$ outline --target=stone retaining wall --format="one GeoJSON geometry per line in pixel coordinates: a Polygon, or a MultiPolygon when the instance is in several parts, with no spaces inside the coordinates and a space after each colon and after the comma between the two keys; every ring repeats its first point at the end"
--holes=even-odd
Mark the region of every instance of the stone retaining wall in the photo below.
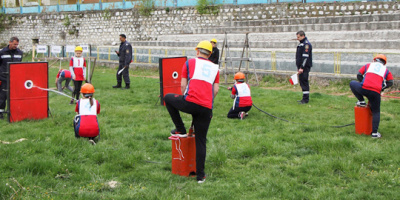
{"type": "Polygon", "coordinates": [[[330,16],[355,16],[375,14],[385,14],[398,13],[400,8],[400,3],[396,2],[357,2],[355,3],[311,3],[307,4],[295,3],[269,4],[245,5],[224,5],[219,7],[219,14],[213,15],[200,15],[194,7],[173,8],[168,9],[164,8],[158,8],[152,12],[151,16],[141,16],[137,9],[123,10],[111,10],[84,12],[62,13],[18,14],[11,15],[11,21],[6,21],[5,23],[13,22],[0,34],[1,43],[6,43],[11,36],[18,36],[20,39],[20,47],[26,51],[32,48],[33,39],[38,39],[40,44],[53,45],[81,44],[102,45],[110,45],[119,43],[118,35],[122,33],[126,34],[129,41],[140,41],[157,40],[158,35],[175,34],[192,34],[199,29],[212,26],[226,26],[234,21],[275,19],[321,17],[330,16]]]}

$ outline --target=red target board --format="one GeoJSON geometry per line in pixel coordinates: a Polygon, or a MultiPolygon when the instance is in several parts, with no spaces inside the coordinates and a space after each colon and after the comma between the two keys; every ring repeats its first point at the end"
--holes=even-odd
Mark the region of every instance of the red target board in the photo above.
{"type": "Polygon", "coordinates": [[[9,74],[8,83],[8,114],[8,118],[9,122],[15,122],[27,119],[33,119],[35,120],[47,118],[49,113],[48,91],[44,89],[48,88],[48,62],[31,62],[29,63],[8,63],[8,70],[9,74]]]}
{"type": "Polygon", "coordinates": [[[165,105],[164,100],[164,96],[169,93],[179,94],[182,95],[181,88],[181,78],[182,68],[186,61],[187,61],[187,57],[173,57],[169,58],[160,58],[159,61],[160,84],[160,89],[161,105],[165,105]]]}

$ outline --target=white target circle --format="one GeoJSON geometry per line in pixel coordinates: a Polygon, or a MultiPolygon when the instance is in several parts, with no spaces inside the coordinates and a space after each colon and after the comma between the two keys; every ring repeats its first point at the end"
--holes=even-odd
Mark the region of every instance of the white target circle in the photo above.
{"type": "Polygon", "coordinates": [[[24,83],[26,89],[31,89],[33,86],[33,82],[30,80],[25,81],[25,85],[24,83]]]}
{"type": "Polygon", "coordinates": [[[179,72],[174,71],[172,74],[172,78],[175,79],[177,79],[179,74],[177,73],[179,72]]]}

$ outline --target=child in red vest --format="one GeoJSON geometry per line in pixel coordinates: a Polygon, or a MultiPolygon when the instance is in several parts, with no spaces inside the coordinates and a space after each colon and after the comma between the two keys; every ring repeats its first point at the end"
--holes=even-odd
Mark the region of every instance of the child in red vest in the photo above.
{"type": "Polygon", "coordinates": [[[70,62],[70,70],[74,84],[74,91],[72,94],[72,99],[70,103],[71,104],[75,103],[74,102],[74,96],[76,100],[79,99],[79,92],[81,88],[82,84],[83,81],[86,80],[86,62],[82,55],[83,50],[82,47],[78,46],[75,49],[75,56],[72,56],[70,62]]]}
{"type": "Polygon", "coordinates": [[[93,85],[86,82],[81,88],[81,92],[83,97],[77,102],[75,110],[78,115],[75,117],[74,122],[75,138],[83,137],[87,137],[92,144],[95,144],[94,138],[98,136],[100,132],[98,123],[97,116],[100,112],[100,105],[98,101],[94,99],[93,95],[95,91],[93,85]]]}
{"type": "Polygon", "coordinates": [[[237,72],[234,77],[235,81],[235,85],[232,87],[227,88],[232,91],[231,96],[232,99],[234,99],[233,106],[230,110],[227,116],[229,118],[239,118],[242,120],[247,116],[247,112],[251,109],[252,105],[252,100],[251,96],[250,87],[244,82],[245,76],[242,72],[237,72]]]}
{"type": "Polygon", "coordinates": [[[69,87],[69,84],[71,80],[72,76],[70,71],[68,70],[60,69],[56,77],[55,84],[56,82],[56,86],[58,90],[58,91],[62,92],[64,88],[66,88],[72,92],[74,91],[70,85],[69,87]],[[65,83],[64,87],[62,87],[62,83],[65,79],[65,83]]]}

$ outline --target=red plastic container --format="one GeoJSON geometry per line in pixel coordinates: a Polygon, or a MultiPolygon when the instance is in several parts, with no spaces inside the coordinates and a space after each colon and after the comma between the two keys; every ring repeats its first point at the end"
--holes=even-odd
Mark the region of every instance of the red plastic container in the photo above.
{"type": "Polygon", "coordinates": [[[175,137],[172,136],[169,138],[172,142],[172,173],[175,174],[182,176],[188,176],[195,175],[196,173],[196,152],[195,137],[185,137],[187,138],[175,137]]]}
{"type": "Polygon", "coordinates": [[[372,114],[369,106],[365,107],[354,106],[355,120],[355,130],[357,134],[360,134],[371,135],[372,131],[372,114]]]}

